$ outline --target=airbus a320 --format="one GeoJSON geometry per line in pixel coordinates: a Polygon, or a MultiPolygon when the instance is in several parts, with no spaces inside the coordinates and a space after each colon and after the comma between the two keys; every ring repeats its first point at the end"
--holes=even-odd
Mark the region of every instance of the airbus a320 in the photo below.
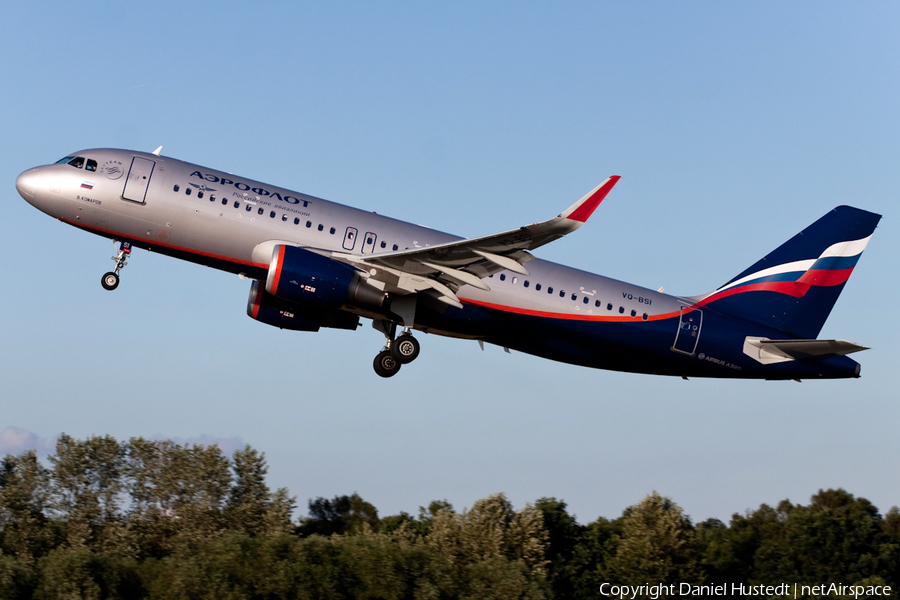
{"type": "Polygon", "coordinates": [[[251,281],[247,312],[254,320],[283,329],[312,332],[325,328],[356,330],[362,317],[385,335],[385,344],[374,360],[374,369],[381,377],[391,377],[420,354],[420,345],[413,331],[479,341],[574,365],[629,372],[675,376],[787,380],[859,377],[860,365],[846,355],[867,348],[845,340],[818,340],[817,336],[880,220],[880,215],[841,205],[715,290],[695,297],[674,296],[536,258],[531,252],[582,227],[619,180],[613,175],[552,219],[499,233],[466,239],[228,173],[152,153],[115,149],[91,149],[73,153],[52,164],[26,170],[16,180],[16,189],[27,202],[64,223],[113,240],[116,245],[115,267],[101,277],[104,289],[115,290],[133,248],[141,248],[243,276],[251,281]]]}

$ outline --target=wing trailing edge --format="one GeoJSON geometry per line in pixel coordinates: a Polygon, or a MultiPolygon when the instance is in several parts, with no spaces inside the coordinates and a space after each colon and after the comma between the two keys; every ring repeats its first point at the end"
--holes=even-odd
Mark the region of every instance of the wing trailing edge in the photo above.
{"type": "Polygon", "coordinates": [[[580,228],[587,220],[619,180],[620,176],[611,176],[556,217],[545,221],[494,234],[421,248],[363,256],[340,252],[331,252],[331,258],[354,265],[369,282],[385,291],[403,295],[427,290],[452,306],[460,305],[455,293],[464,284],[485,290],[490,288],[480,280],[506,269],[524,276],[529,274],[523,265],[533,259],[529,251],[556,240],[580,228]]]}

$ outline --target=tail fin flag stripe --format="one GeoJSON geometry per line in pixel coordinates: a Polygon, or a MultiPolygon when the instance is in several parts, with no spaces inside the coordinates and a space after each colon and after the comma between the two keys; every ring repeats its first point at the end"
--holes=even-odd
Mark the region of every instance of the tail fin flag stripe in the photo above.
{"type": "Polygon", "coordinates": [[[694,298],[696,308],[713,304],[716,310],[771,327],[800,338],[812,339],[817,336],[866,247],[881,217],[877,214],[847,206],[839,206],[710,294],[694,298]]]}
{"type": "Polygon", "coordinates": [[[792,262],[761,270],[734,281],[718,289],[705,299],[707,303],[715,300],[722,292],[736,288],[746,291],[754,291],[746,288],[752,287],[756,290],[761,289],[752,284],[760,284],[768,282],[793,282],[821,286],[833,286],[846,282],[872,235],[862,239],[834,244],[826,249],[819,258],[792,262]]]}

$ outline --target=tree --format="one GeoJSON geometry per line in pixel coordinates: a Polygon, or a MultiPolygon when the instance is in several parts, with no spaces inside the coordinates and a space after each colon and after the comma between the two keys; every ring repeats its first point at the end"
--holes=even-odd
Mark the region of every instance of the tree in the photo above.
{"type": "Polygon", "coordinates": [[[857,498],[842,489],[821,490],[811,497],[809,506],[792,505],[786,501],[780,505],[782,520],[782,538],[768,538],[757,552],[757,556],[766,557],[766,561],[757,561],[757,580],[766,575],[777,575],[803,580],[826,580],[856,582],[876,574],[887,572],[897,550],[885,534],[883,520],[876,507],[864,498],[857,498]]]}
{"type": "Polygon", "coordinates": [[[65,524],[67,543],[74,546],[84,544],[99,547],[131,545],[129,541],[123,539],[123,516],[120,505],[122,495],[126,488],[124,479],[125,447],[110,436],[93,436],[81,442],[63,433],[57,441],[55,453],[48,457],[51,467],[51,506],[54,512],[65,524]]]}
{"type": "Polygon", "coordinates": [[[519,511],[513,511],[510,503],[502,493],[474,502],[472,508],[458,515],[448,510],[440,510],[433,518],[431,530],[425,541],[451,564],[457,567],[500,557],[521,562],[533,575],[542,578],[546,573],[546,560],[545,556],[547,532],[543,529],[542,512],[530,505],[519,511]]]}
{"type": "Polygon", "coordinates": [[[271,494],[265,479],[268,469],[264,455],[247,445],[243,450],[234,451],[232,466],[234,473],[234,481],[229,494],[226,511],[226,524],[228,528],[253,535],[281,533],[289,531],[291,525],[290,518],[294,505],[294,499],[289,497],[286,489],[282,488],[271,494]]]}
{"type": "Polygon", "coordinates": [[[683,514],[682,509],[671,500],[654,491],[638,504],[626,509],[622,524],[622,533],[617,552],[610,565],[612,572],[620,583],[642,584],[648,581],[666,584],[686,582],[699,583],[705,579],[699,565],[694,531],[689,519],[683,514]]]}
{"type": "Polygon", "coordinates": [[[336,496],[332,501],[321,497],[308,501],[309,516],[301,520],[298,531],[301,535],[310,535],[314,534],[323,535],[341,534],[351,531],[357,531],[364,523],[374,528],[378,526],[379,521],[375,507],[361,498],[358,493],[348,496],[336,496]]]}
{"type": "Polygon", "coordinates": [[[35,451],[29,451],[17,456],[7,455],[0,463],[0,552],[14,556],[30,565],[36,557],[48,551],[54,543],[55,529],[47,516],[49,496],[49,472],[38,462],[35,451]]]}
{"type": "Polygon", "coordinates": [[[127,459],[128,489],[131,499],[129,522],[140,532],[142,549],[145,555],[158,556],[171,552],[175,539],[195,543],[212,537],[224,528],[223,511],[228,500],[231,483],[230,463],[217,446],[183,446],[167,441],[154,441],[132,437],[127,446],[127,459]]]}

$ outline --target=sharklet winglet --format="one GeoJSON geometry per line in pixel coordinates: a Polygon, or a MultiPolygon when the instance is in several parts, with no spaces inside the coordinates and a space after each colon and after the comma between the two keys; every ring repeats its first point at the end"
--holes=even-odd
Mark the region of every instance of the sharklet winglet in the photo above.
{"type": "Polygon", "coordinates": [[[614,175],[609,177],[583,197],[563,212],[559,216],[578,222],[585,223],[595,210],[620,179],[619,175],[614,175]]]}

